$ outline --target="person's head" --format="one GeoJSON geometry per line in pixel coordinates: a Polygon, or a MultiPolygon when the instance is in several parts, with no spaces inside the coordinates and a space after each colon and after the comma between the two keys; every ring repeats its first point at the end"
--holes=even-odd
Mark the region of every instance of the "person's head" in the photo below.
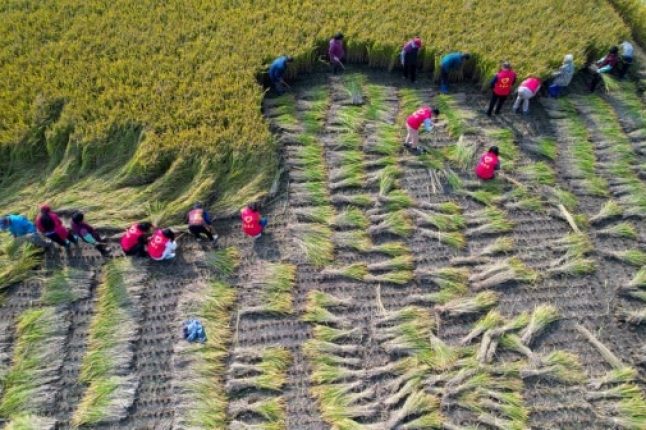
{"type": "Polygon", "coordinates": [[[151,230],[152,226],[153,225],[149,222],[142,222],[138,224],[139,231],[140,230],[144,232],[148,232],[151,230]]]}
{"type": "Polygon", "coordinates": [[[344,39],[344,35],[340,32],[337,32],[334,36],[333,38],[336,40],[342,40],[344,39]]]}
{"type": "Polygon", "coordinates": [[[0,217],[0,231],[8,229],[11,223],[9,217],[0,217]]]}
{"type": "Polygon", "coordinates": [[[422,39],[418,36],[416,36],[413,40],[418,47],[421,47],[422,45],[422,39]]]}
{"type": "Polygon", "coordinates": [[[489,151],[497,156],[499,155],[499,148],[497,146],[493,146],[491,147],[490,147],[489,151]]]}
{"type": "Polygon", "coordinates": [[[287,59],[286,60],[288,63],[293,62],[294,59],[293,56],[287,56],[287,59]]]}
{"type": "Polygon", "coordinates": [[[198,201],[194,203],[193,208],[194,209],[202,209],[203,207],[203,206],[202,202],[198,201]]]}
{"type": "Polygon", "coordinates": [[[613,46],[609,49],[609,53],[612,54],[616,54],[620,51],[619,50],[617,46],[613,46]]]}
{"type": "Polygon", "coordinates": [[[504,61],[502,64],[502,69],[507,70],[511,70],[512,68],[511,63],[508,61],[504,61]]]}
{"type": "Polygon", "coordinates": [[[72,215],[72,221],[77,224],[78,224],[82,223],[84,219],[84,215],[83,213],[79,211],[75,211],[72,215]]]}
{"type": "Polygon", "coordinates": [[[437,107],[433,107],[432,106],[431,111],[433,115],[433,117],[436,117],[440,115],[440,111],[437,107]]]}
{"type": "Polygon", "coordinates": [[[47,204],[44,204],[40,206],[40,212],[43,214],[49,213],[51,211],[51,207],[47,204]]]}
{"type": "Polygon", "coordinates": [[[471,58],[471,54],[467,53],[463,53],[462,56],[463,61],[467,61],[471,58]]]}
{"type": "Polygon", "coordinates": [[[162,234],[167,238],[174,242],[175,238],[175,234],[170,228],[166,228],[162,230],[162,234]]]}
{"type": "Polygon", "coordinates": [[[253,202],[249,204],[248,203],[248,208],[255,212],[258,212],[260,209],[260,204],[257,202],[253,202]]]}
{"type": "Polygon", "coordinates": [[[572,54],[566,54],[564,57],[564,63],[573,63],[574,58],[572,54]]]}

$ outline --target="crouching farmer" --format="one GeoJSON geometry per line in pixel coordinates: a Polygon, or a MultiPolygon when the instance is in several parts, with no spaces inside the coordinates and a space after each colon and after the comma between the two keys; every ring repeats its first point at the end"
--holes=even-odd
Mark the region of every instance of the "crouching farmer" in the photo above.
{"type": "Polygon", "coordinates": [[[255,239],[261,237],[268,222],[267,218],[261,216],[259,209],[259,204],[254,202],[250,204],[241,211],[242,229],[245,234],[255,239]]]}
{"type": "Polygon", "coordinates": [[[120,240],[121,247],[126,256],[136,256],[147,257],[146,248],[147,239],[152,227],[151,223],[145,222],[135,224],[128,228],[120,240]]]}
{"type": "Polygon", "coordinates": [[[168,228],[164,229],[157,229],[148,242],[146,250],[151,259],[156,261],[169,260],[175,258],[175,252],[177,248],[177,245],[175,241],[175,234],[171,229],[168,228]]]}
{"type": "Polygon", "coordinates": [[[39,235],[34,224],[22,215],[11,214],[4,217],[0,218],[0,231],[7,231],[16,239],[26,240],[32,243],[33,245],[44,248],[50,245],[42,239],[39,235]]]}
{"type": "Polygon", "coordinates": [[[497,146],[492,146],[481,158],[475,169],[475,173],[480,179],[485,181],[493,179],[495,176],[495,171],[500,169],[500,162],[498,157],[499,153],[499,150],[497,146]]]}

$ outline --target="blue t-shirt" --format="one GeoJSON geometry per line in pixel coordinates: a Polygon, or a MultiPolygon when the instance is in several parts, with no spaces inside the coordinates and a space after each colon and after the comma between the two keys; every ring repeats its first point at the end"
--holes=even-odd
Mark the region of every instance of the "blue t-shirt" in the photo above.
{"type": "Polygon", "coordinates": [[[10,223],[9,227],[9,231],[14,237],[18,237],[33,233],[37,232],[36,231],[35,225],[25,217],[21,215],[8,215],[7,218],[10,223]]]}
{"type": "Polygon", "coordinates": [[[282,77],[286,70],[288,57],[286,56],[282,56],[274,60],[270,66],[269,71],[269,76],[272,81],[278,80],[282,77]]]}
{"type": "Polygon", "coordinates": [[[462,65],[463,59],[463,53],[458,51],[459,52],[453,52],[446,55],[441,59],[441,68],[445,70],[452,70],[456,69],[462,65]]]}

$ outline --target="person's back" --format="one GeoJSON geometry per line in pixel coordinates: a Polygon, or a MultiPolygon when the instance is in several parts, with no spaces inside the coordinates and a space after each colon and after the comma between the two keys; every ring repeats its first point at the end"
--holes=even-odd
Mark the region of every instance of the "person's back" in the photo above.
{"type": "Polygon", "coordinates": [[[446,55],[441,58],[441,68],[445,70],[452,70],[458,68],[462,64],[463,60],[463,53],[459,51],[455,52],[452,52],[446,55]]]}
{"type": "Polygon", "coordinates": [[[36,226],[23,215],[9,215],[6,217],[9,223],[8,228],[9,232],[15,237],[19,237],[24,236],[30,234],[36,233],[36,226]]]}
{"type": "Polygon", "coordinates": [[[345,53],[344,54],[343,39],[336,36],[330,40],[328,53],[330,61],[334,61],[336,59],[340,60],[344,57],[345,53]]]}
{"type": "Polygon", "coordinates": [[[121,237],[120,242],[122,250],[127,253],[133,250],[137,245],[141,244],[143,239],[145,235],[145,231],[141,228],[140,224],[134,224],[126,230],[125,234],[121,237]]]}
{"type": "Polygon", "coordinates": [[[522,82],[520,86],[528,89],[535,95],[538,91],[539,90],[541,85],[541,81],[539,78],[535,77],[529,77],[522,82]]]}
{"type": "Polygon", "coordinates": [[[242,228],[243,232],[247,235],[253,237],[257,237],[261,234],[263,230],[263,226],[261,224],[261,215],[257,208],[252,205],[250,205],[241,210],[242,228]]]}
{"type": "Polygon", "coordinates": [[[270,79],[275,80],[281,78],[285,71],[287,66],[288,56],[280,56],[272,62],[269,69],[269,73],[270,79]]]}
{"type": "Polygon", "coordinates": [[[493,90],[496,95],[503,96],[507,96],[511,93],[514,83],[516,79],[516,73],[510,68],[503,68],[497,73],[494,85],[493,90]]]}
{"type": "Polygon", "coordinates": [[[160,261],[161,260],[171,259],[175,257],[174,253],[176,246],[174,239],[174,233],[169,229],[157,229],[153,235],[148,241],[147,248],[148,255],[154,260],[160,261]]]}
{"type": "Polygon", "coordinates": [[[187,214],[188,222],[189,226],[203,226],[208,224],[207,219],[208,215],[203,208],[199,207],[200,208],[194,208],[187,214]]]}
{"type": "Polygon", "coordinates": [[[568,87],[572,80],[574,75],[575,69],[573,61],[573,55],[569,54],[565,56],[564,61],[562,65],[557,73],[557,75],[551,84],[561,87],[568,87]]]}
{"type": "Polygon", "coordinates": [[[499,167],[499,160],[497,152],[497,148],[495,149],[492,148],[484,154],[483,154],[478,163],[475,169],[475,172],[478,177],[483,180],[489,180],[495,178],[495,172],[499,167]]]}
{"type": "Polygon", "coordinates": [[[407,123],[412,129],[418,130],[425,121],[432,118],[432,111],[430,107],[426,106],[417,110],[407,118],[407,123]]]}

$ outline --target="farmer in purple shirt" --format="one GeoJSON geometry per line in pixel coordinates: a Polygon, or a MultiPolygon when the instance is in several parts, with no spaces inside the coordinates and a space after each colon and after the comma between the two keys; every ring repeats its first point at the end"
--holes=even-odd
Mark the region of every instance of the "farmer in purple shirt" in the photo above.
{"type": "Polygon", "coordinates": [[[72,216],[71,228],[73,232],[73,234],[86,243],[93,245],[103,256],[108,256],[110,252],[110,248],[105,245],[105,243],[96,230],[84,221],[84,214],[79,211],[75,211],[72,216]]]}
{"type": "Polygon", "coordinates": [[[342,33],[338,32],[334,36],[329,43],[329,48],[328,52],[330,64],[332,65],[333,73],[335,74],[342,70],[346,69],[345,68],[342,62],[345,56],[343,41],[344,37],[342,33]]]}

